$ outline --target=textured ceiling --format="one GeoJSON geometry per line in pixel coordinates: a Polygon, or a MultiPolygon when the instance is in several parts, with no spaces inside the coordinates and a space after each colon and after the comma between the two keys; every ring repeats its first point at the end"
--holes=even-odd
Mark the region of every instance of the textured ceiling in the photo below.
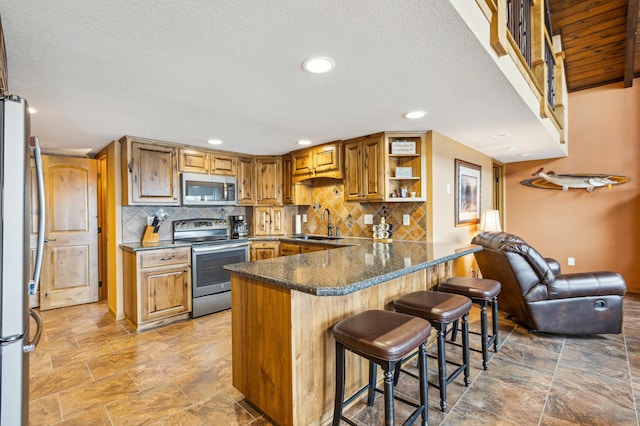
{"type": "MultiPolygon", "coordinates": [[[[32,119],[32,131],[47,151],[95,152],[125,134],[199,146],[211,137],[225,140],[222,149],[252,154],[281,154],[297,148],[296,139],[311,139],[315,144],[388,130],[435,130],[504,162],[523,160],[522,153],[535,152],[526,160],[560,156],[558,146],[495,65],[495,61],[468,29],[449,1],[317,1],[281,0],[277,2],[192,0],[187,2],[128,0],[74,0],[34,4],[21,0],[3,0],[0,9],[7,47],[10,92],[26,98],[39,111],[32,119]],[[301,70],[302,61],[312,55],[327,55],[337,62],[334,72],[314,76],[301,70]],[[428,111],[427,117],[410,122],[401,115],[416,108],[428,111]],[[510,138],[491,138],[495,133],[510,133],[510,138]]],[[[457,7],[476,7],[472,0],[456,0],[457,7]]]]}

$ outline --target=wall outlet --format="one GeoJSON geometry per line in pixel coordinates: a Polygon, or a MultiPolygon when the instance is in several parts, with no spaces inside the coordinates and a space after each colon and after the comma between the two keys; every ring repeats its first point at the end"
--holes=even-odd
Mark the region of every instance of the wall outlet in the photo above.
{"type": "Polygon", "coordinates": [[[307,223],[307,214],[303,214],[302,217],[302,221],[303,223],[307,223]]]}
{"type": "Polygon", "coordinates": [[[365,214],[364,217],[364,223],[365,225],[369,224],[373,224],[373,215],[371,214],[365,214]]]}
{"type": "Polygon", "coordinates": [[[575,258],[571,257],[569,257],[567,262],[568,266],[575,266],[575,258]]]}
{"type": "Polygon", "coordinates": [[[403,217],[403,226],[409,226],[410,224],[410,215],[406,214],[404,214],[403,217]]]}

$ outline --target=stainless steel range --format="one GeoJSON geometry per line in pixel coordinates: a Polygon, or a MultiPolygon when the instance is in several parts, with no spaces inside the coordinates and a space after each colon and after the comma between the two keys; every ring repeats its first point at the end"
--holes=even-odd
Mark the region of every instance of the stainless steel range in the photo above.
{"type": "Polygon", "coordinates": [[[187,219],[173,222],[173,242],[187,242],[192,243],[192,308],[191,317],[193,318],[231,308],[230,273],[224,269],[224,265],[249,261],[249,241],[229,240],[229,225],[226,219],[187,219]]]}

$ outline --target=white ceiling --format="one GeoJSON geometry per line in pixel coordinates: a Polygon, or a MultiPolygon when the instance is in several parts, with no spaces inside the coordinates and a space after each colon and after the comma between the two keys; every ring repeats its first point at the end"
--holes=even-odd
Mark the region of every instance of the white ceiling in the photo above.
{"type": "Polygon", "coordinates": [[[276,1],[168,0],[65,0],[37,3],[21,0],[3,0],[0,9],[7,50],[10,92],[22,96],[40,112],[32,116],[32,130],[47,152],[93,153],[125,134],[204,147],[208,138],[225,140],[222,149],[252,154],[280,154],[299,148],[294,141],[305,138],[315,144],[388,130],[434,130],[504,162],[562,156],[559,146],[501,73],[488,52],[480,44],[448,1],[402,0],[280,0],[276,1]],[[324,75],[307,74],[300,66],[304,59],[314,55],[330,56],[337,63],[334,71],[324,75]],[[410,121],[401,114],[416,109],[429,111],[425,118],[410,121]],[[491,138],[495,133],[511,133],[509,138],[491,138]],[[536,153],[524,159],[521,153],[536,153]]]}

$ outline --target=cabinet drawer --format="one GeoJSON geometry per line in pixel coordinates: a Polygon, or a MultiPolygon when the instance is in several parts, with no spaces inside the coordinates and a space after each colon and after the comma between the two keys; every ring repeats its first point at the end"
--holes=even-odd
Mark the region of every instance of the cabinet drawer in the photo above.
{"type": "Polygon", "coordinates": [[[186,247],[180,248],[152,250],[140,254],[139,261],[139,268],[145,268],[170,265],[175,264],[188,264],[189,260],[190,248],[186,247]]]}

